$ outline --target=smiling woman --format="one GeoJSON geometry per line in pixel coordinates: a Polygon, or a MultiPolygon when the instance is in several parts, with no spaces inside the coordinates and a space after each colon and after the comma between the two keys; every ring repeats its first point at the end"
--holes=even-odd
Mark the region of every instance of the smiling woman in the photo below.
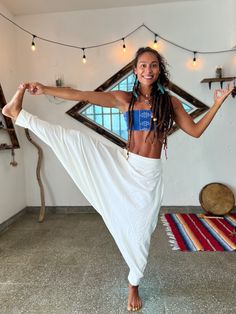
{"type": "Polygon", "coordinates": [[[169,83],[168,72],[165,65],[165,59],[154,49],[147,47],[145,48],[140,48],[137,52],[134,61],[133,70],[136,77],[135,81],[133,98],[132,96],[128,109],[129,121],[128,129],[129,133],[127,148],[128,150],[140,154],[147,154],[147,151],[154,150],[150,157],[149,153],[147,157],[156,158],[160,158],[162,145],[165,149],[167,145],[167,135],[172,127],[174,119],[174,113],[171,99],[169,93],[165,92],[165,87],[167,87],[169,83]],[[144,110],[147,105],[150,113],[150,119],[149,128],[145,128],[146,134],[142,135],[145,136],[145,143],[148,145],[143,145],[142,141],[139,141],[138,137],[140,133],[133,132],[132,124],[135,123],[133,112],[137,110],[144,110]],[[140,146],[136,143],[140,142],[140,146]]]}
{"type": "Polygon", "coordinates": [[[169,81],[164,59],[156,50],[148,47],[138,49],[133,64],[133,69],[136,79],[132,92],[120,91],[84,91],[68,88],[62,88],[46,86],[39,83],[27,83],[20,86],[10,103],[3,110],[3,114],[15,120],[17,125],[30,129],[34,133],[48,145],[49,145],[83,194],[102,217],[114,239],[129,268],[128,302],[127,309],[132,312],[141,309],[142,303],[138,289],[140,281],[143,276],[149,251],[151,236],[156,226],[163,194],[161,155],[162,146],[166,146],[167,135],[171,130],[174,121],[188,134],[194,137],[199,137],[206,129],[225,100],[234,88],[230,88],[221,98],[218,98],[209,110],[197,123],[187,114],[179,100],[170,94],[167,89],[169,81]],[[65,129],[58,125],[53,125],[34,116],[22,109],[22,102],[26,89],[33,95],[40,95],[45,94],[70,100],[85,101],[102,107],[119,109],[123,115],[127,113],[128,141],[126,149],[122,150],[116,146],[109,146],[81,131],[65,129]]]}
{"type": "MultiPolygon", "coordinates": [[[[126,147],[128,138],[127,124],[127,117],[128,113],[123,114],[119,109],[98,106],[89,102],[81,101],[66,112],[68,115],[81,122],[98,133],[121,147],[126,147]]],[[[132,92],[136,77],[134,74],[133,69],[134,60],[133,60],[97,88],[94,91],[119,91],[132,92]]],[[[170,80],[167,89],[170,93],[172,95],[179,99],[182,104],[185,111],[194,119],[208,110],[210,108],[198,99],[181,88],[171,81],[170,80]]],[[[169,135],[178,130],[178,125],[174,124],[169,133],[169,135]]],[[[150,99],[144,99],[147,105],[150,99]]]]}

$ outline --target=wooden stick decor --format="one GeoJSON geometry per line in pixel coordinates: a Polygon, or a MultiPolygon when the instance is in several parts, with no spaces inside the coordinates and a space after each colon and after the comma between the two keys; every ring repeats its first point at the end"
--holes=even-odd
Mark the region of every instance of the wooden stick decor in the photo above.
{"type": "Polygon", "coordinates": [[[45,196],[43,184],[41,178],[40,172],[42,161],[43,155],[43,151],[42,149],[31,137],[28,129],[25,129],[25,133],[28,140],[35,146],[38,151],[38,159],[36,171],[37,180],[40,188],[41,207],[39,217],[39,222],[43,222],[45,218],[45,196]]]}

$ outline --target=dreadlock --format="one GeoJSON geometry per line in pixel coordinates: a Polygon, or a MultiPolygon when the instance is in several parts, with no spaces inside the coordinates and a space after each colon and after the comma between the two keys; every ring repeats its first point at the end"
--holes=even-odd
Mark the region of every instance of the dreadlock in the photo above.
{"type": "MultiPolygon", "coordinates": [[[[149,52],[156,56],[159,64],[160,72],[157,82],[154,83],[152,87],[151,94],[152,103],[151,106],[152,116],[151,114],[150,128],[145,140],[146,141],[150,134],[154,125],[154,132],[153,143],[155,138],[161,139],[165,150],[167,147],[167,138],[168,134],[172,127],[174,118],[174,113],[170,95],[163,87],[168,87],[169,83],[169,74],[166,68],[166,62],[164,58],[155,50],[149,47],[144,48],[140,48],[137,52],[135,58],[133,62],[133,68],[137,67],[138,60],[143,53],[149,52]]],[[[129,105],[128,112],[129,130],[127,146],[127,151],[129,151],[132,133],[133,115],[134,105],[137,98],[140,94],[139,87],[140,84],[136,77],[133,89],[132,97],[129,105]]]]}

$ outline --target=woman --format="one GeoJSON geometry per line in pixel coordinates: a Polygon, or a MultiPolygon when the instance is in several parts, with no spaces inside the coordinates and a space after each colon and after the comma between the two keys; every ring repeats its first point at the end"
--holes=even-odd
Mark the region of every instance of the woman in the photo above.
{"type": "Polygon", "coordinates": [[[191,136],[198,137],[203,133],[228,95],[232,92],[233,88],[229,89],[222,97],[217,99],[208,112],[196,123],[192,119],[184,110],[180,101],[165,90],[169,82],[164,60],[156,50],[147,47],[138,49],[134,63],[134,72],[136,79],[133,92],[116,91],[104,92],[86,92],[68,88],[49,87],[38,83],[29,83],[21,85],[11,101],[3,109],[3,114],[15,120],[17,125],[28,128],[50,146],[57,156],[76,184],[95,209],[100,213],[118,246],[130,270],[128,278],[128,311],[136,311],[140,309],[142,304],[138,291],[139,282],[142,277],[147,261],[151,235],[156,226],[163,192],[160,160],[162,147],[166,148],[168,134],[174,121],[178,124],[179,127],[191,136]],[[87,135],[75,130],[67,130],[40,120],[22,109],[23,96],[26,89],[33,95],[47,94],[69,100],[86,101],[100,106],[117,108],[123,113],[127,123],[129,134],[127,149],[111,148],[87,135]]]}

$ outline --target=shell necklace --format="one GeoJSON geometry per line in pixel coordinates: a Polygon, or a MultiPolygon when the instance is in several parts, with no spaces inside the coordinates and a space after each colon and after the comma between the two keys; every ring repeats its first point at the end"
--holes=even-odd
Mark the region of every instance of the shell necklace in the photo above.
{"type": "Polygon", "coordinates": [[[150,107],[151,109],[152,103],[152,96],[147,94],[144,95],[139,89],[139,95],[140,93],[139,100],[139,101],[144,103],[145,105],[150,107]],[[144,99],[144,101],[142,101],[140,96],[142,96],[144,99]]]}
{"type": "MultiPolygon", "coordinates": [[[[139,89],[139,93],[144,99],[143,103],[151,109],[152,105],[152,96],[147,94],[144,95],[139,89]]],[[[155,122],[157,121],[157,118],[153,116],[153,112],[151,115],[151,119],[155,122]]],[[[139,97],[139,101],[142,102],[140,95],[139,97]]]]}

